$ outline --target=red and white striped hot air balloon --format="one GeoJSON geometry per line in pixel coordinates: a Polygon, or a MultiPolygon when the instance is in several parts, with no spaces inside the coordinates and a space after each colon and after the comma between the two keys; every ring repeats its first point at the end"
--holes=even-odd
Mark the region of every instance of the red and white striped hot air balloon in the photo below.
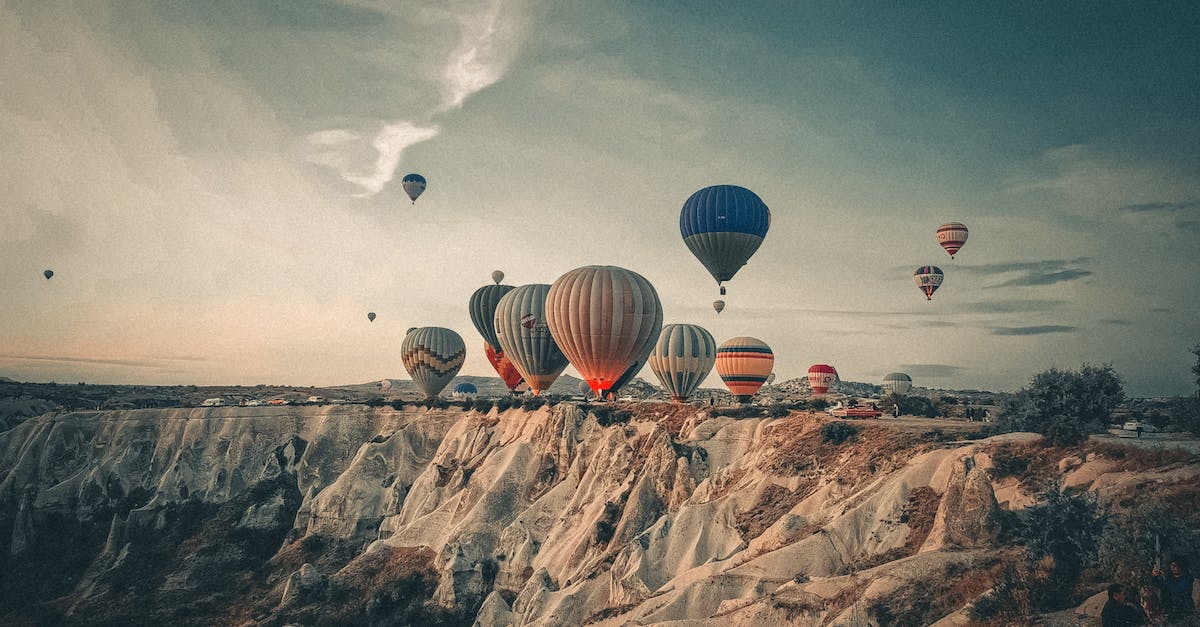
{"type": "Polygon", "coordinates": [[[938,243],[949,253],[952,258],[965,243],[968,238],[968,230],[966,226],[961,223],[955,222],[941,224],[937,230],[936,235],[938,243]]]}
{"type": "Polygon", "coordinates": [[[773,370],[774,360],[773,352],[765,342],[753,337],[735,337],[724,342],[717,348],[715,364],[720,377],[739,402],[747,403],[765,382],[773,370]]]}
{"type": "Polygon", "coordinates": [[[829,365],[823,364],[817,364],[810,367],[808,374],[808,379],[811,387],[814,394],[821,395],[826,394],[831,387],[837,383],[838,379],[838,374],[835,368],[829,365]]]}

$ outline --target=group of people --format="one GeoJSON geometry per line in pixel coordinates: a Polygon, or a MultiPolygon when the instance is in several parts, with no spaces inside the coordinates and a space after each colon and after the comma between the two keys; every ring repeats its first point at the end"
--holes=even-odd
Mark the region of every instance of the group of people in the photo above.
{"type": "Polygon", "coordinates": [[[1108,587],[1108,599],[1101,613],[1101,627],[1122,627],[1142,625],[1161,625],[1174,624],[1195,616],[1193,590],[1195,578],[1187,571],[1187,564],[1181,557],[1171,560],[1167,572],[1156,566],[1152,572],[1153,584],[1137,588],[1115,583],[1108,587]]]}

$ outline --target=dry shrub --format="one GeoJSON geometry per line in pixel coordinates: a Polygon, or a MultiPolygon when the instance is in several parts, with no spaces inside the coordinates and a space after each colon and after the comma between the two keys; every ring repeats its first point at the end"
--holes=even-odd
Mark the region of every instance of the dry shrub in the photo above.
{"type": "Polygon", "coordinates": [[[958,610],[993,587],[1002,575],[1004,565],[994,558],[989,562],[981,564],[957,563],[948,565],[937,574],[911,582],[906,586],[874,602],[869,606],[868,611],[878,624],[917,627],[934,623],[949,614],[958,610]]]}
{"type": "Polygon", "coordinates": [[[1183,448],[1145,448],[1117,443],[1113,443],[1089,441],[1082,449],[1085,453],[1096,454],[1111,459],[1117,462],[1116,470],[1125,471],[1142,471],[1174,464],[1192,462],[1197,456],[1183,448]]]}
{"type": "Polygon", "coordinates": [[[1058,462],[1069,452],[1060,448],[1043,446],[1040,442],[1029,443],[1008,442],[997,445],[989,450],[993,465],[988,474],[994,479],[1009,477],[1017,478],[1022,488],[1031,491],[1039,491],[1058,476],[1058,462]]]}
{"type": "Polygon", "coordinates": [[[736,526],[744,539],[748,542],[760,535],[790,510],[811,492],[811,484],[792,491],[777,485],[771,484],[764,489],[756,505],[751,509],[738,513],[736,517],[736,526]]]}
{"type": "Polygon", "coordinates": [[[916,553],[927,538],[932,528],[941,499],[941,495],[928,486],[922,486],[911,491],[907,502],[902,511],[900,522],[907,524],[910,530],[906,538],[905,549],[910,551],[910,555],[916,553]]]}

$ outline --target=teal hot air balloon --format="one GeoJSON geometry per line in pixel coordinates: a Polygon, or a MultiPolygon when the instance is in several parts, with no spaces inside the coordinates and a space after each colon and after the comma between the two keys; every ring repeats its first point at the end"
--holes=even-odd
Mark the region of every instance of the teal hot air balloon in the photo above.
{"type": "Polygon", "coordinates": [[[547,321],[546,298],[551,286],[547,284],[533,284],[517,287],[502,296],[497,305],[494,322],[499,348],[517,369],[535,395],[549,388],[569,363],[551,333],[547,321]]]}
{"type": "Polygon", "coordinates": [[[584,266],[565,273],[556,280],[548,293],[546,304],[549,328],[559,346],[575,368],[601,398],[616,390],[638,373],[631,368],[644,360],[661,330],[662,310],[659,298],[653,286],[641,275],[626,269],[612,266],[584,266]]]}
{"type": "Polygon", "coordinates": [[[373,322],[376,318],[377,317],[375,312],[368,312],[367,317],[369,321],[369,322],[373,322]]]}
{"type": "Polygon", "coordinates": [[[452,330],[440,327],[419,327],[407,334],[402,343],[402,356],[403,364],[417,386],[428,398],[435,398],[456,375],[465,361],[466,351],[465,345],[460,335],[452,330]]]}
{"type": "Polygon", "coordinates": [[[401,183],[402,187],[414,205],[416,200],[423,192],[426,189],[427,183],[425,178],[419,174],[415,173],[411,173],[404,176],[401,183]]]}
{"type": "Polygon", "coordinates": [[[730,280],[759,248],[770,226],[771,211],[753,191],[734,185],[716,185],[699,190],[686,200],[680,213],[680,229],[683,240],[693,254],[697,257],[718,283],[721,295],[725,294],[724,282],[730,280]]]}
{"type": "Polygon", "coordinates": [[[664,326],[649,358],[650,367],[675,402],[680,403],[685,402],[688,398],[710,373],[715,363],[717,346],[713,337],[706,329],[694,324],[669,324],[664,326]]]}
{"type": "Polygon", "coordinates": [[[48,280],[53,276],[54,276],[54,272],[52,270],[48,269],[43,272],[44,277],[48,280]]]}
{"type": "Polygon", "coordinates": [[[499,302],[504,295],[513,290],[513,286],[496,284],[483,286],[473,292],[469,300],[469,312],[472,323],[486,342],[501,353],[495,329],[495,313],[499,302]]]}

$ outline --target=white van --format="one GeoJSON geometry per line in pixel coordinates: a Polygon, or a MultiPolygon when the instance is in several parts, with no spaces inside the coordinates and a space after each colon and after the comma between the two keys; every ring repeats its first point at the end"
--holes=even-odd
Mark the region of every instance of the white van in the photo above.
{"type": "Polygon", "coordinates": [[[219,407],[225,405],[224,399],[219,397],[215,398],[211,398],[207,399],[202,402],[201,406],[206,407],[219,407]]]}

